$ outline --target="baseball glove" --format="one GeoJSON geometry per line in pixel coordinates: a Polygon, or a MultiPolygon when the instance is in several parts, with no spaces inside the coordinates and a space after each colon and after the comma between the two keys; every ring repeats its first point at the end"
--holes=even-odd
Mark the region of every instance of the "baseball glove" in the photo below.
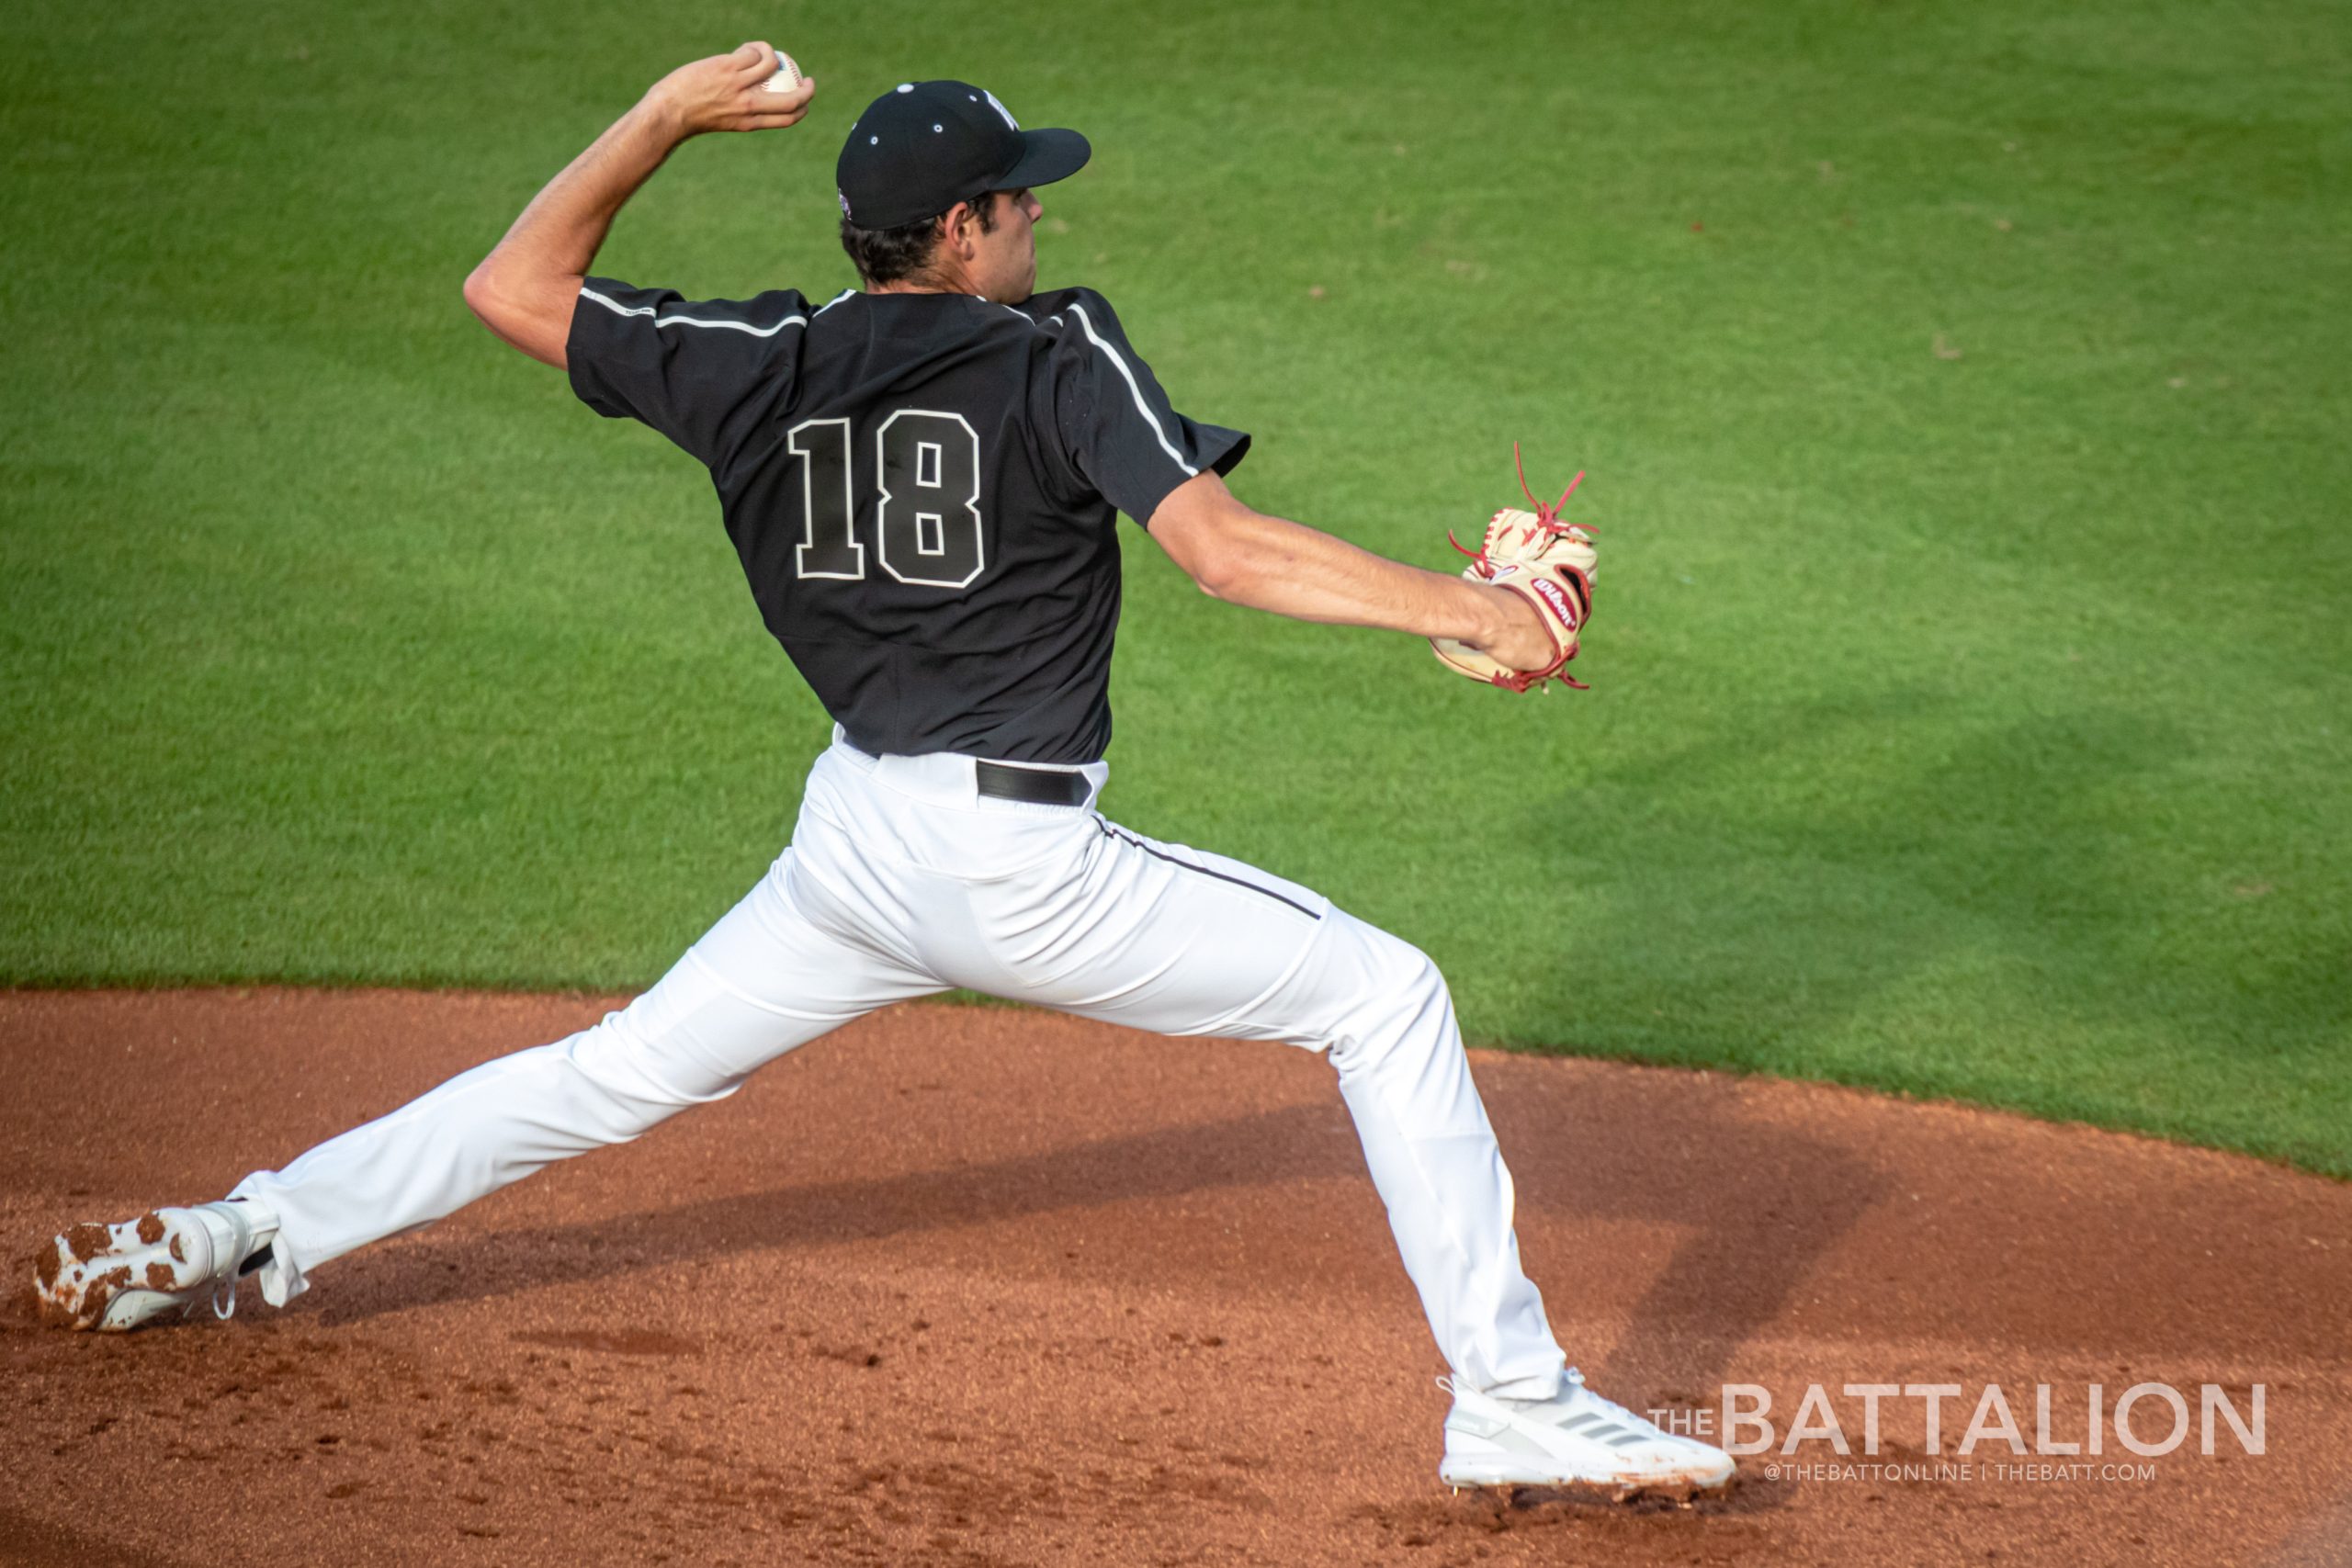
{"type": "Polygon", "coordinates": [[[1479,651],[1451,638],[1430,638],[1435,656],[1450,669],[1466,677],[1523,694],[1554,679],[1581,691],[1589,688],[1562,672],[1578,650],[1580,634],[1591,613],[1596,552],[1590,528],[1561,522],[1558,514],[1585,475],[1579,471],[1557,502],[1546,506],[1528,490],[1521,464],[1518,477],[1533,512],[1506,508],[1492,515],[1478,550],[1468,550],[1448,534],[1456,549],[1470,558],[1462,576],[1512,591],[1532,605],[1552,635],[1557,655],[1541,670],[1514,671],[1479,651]]]}

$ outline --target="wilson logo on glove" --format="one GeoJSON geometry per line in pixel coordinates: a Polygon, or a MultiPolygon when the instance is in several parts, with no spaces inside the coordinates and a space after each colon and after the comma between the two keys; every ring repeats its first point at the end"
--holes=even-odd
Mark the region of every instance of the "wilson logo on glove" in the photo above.
{"type": "Polygon", "coordinates": [[[1539,577],[1531,580],[1528,586],[1549,604],[1559,618],[1570,630],[1579,627],[1579,612],[1570,595],[1551,579],[1539,577]]]}
{"type": "Polygon", "coordinates": [[[1558,515],[1585,476],[1580,470],[1556,502],[1547,505],[1536,500],[1527,486],[1516,443],[1513,455],[1522,490],[1533,510],[1503,509],[1491,517],[1478,550],[1471,551],[1449,536],[1456,549],[1470,558],[1462,575],[1516,593],[1535,608],[1552,633],[1556,654],[1543,669],[1512,670],[1485,653],[1450,638],[1430,638],[1435,656],[1448,668],[1468,678],[1524,694],[1553,680],[1579,690],[1589,689],[1561,671],[1578,651],[1581,630],[1590,615],[1597,556],[1590,527],[1566,524],[1558,515]]]}

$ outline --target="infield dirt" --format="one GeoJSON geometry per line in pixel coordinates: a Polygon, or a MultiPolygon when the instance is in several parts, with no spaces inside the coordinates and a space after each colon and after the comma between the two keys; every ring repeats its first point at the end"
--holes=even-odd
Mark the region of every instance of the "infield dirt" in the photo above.
{"type": "MultiPolygon", "coordinates": [[[[35,1563],[2259,1563],[2289,1568],[2352,1561],[2352,1190],[2245,1159],[2109,1134],[1783,1082],[1478,1052],[1476,1071],[1518,1183],[1521,1245],[1562,1340],[1598,1389],[1634,1407],[1714,1407],[1726,1382],[1762,1385],[1783,1438],[1808,1384],[1826,1385],[1859,1451],[1849,1383],[1956,1383],[1934,1472],[1918,1399],[1887,1402],[1880,1461],[1928,1473],[1792,1479],[1771,1465],[1843,1463],[1826,1438],[1747,1460],[1730,1497],[1694,1507],[1450,1495],[1436,1483],[1442,1372],[1324,1061],[1283,1046],[1167,1040],[1028,1011],[920,1005],[881,1014],[772,1066],[732,1100],[521,1184],[432,1229],[319,1269],[311,1293],[277,1314],[246,1290],[237,1318],[101,1337],[37,1325],[26,1271],[0,1328],[10,1418],[0,1424],[0,1562],[35,1563]],[[2014,1479],[2006,1439],[1953,1451],[1988,1382],[2007,1392],[2030,1442],[2035,1384],[2052,1384],[2055,1436],[2079,1438],[2086,1385],[2221,1384],[2241,1411],[2264,1385],[2267,1452],[2247,1456],[2231,1433],[2146,1461],[2106,1446],[2125,1477],[2014,1479]]],[[[564,1035],[612,1004],[596,998],[252,990],[1,994],[0,1224],[17,1258],[64,1225],[205,1197],[489,1055],[564,1035]]]]}

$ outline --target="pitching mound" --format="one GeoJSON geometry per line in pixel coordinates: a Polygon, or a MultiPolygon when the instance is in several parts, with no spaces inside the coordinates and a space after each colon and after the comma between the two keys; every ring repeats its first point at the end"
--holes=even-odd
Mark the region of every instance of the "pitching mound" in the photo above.
{"type": "MultiPolygon", "coordinates": [[[[1730,1497],[1693,1507],[1449,1495],[1433,1480],[1444,1406],[1432,1350],[1326,1064],[1283,1046],[1160,1039],[1026,1011],[910,1006],[825,1039],[635,1145],[557,1168],[433,1229],[320,1269],[312,1293],[275,1314],[247,1286],[238,1317],[105,1338],[39,1327],[21,1286],[0,1325],[10,1418],[0,1424],[0,1561],[53,1564],[1088,1563],[1931,1563],[2329,1564],[2352,1559],[2352,1190],[2238,1158],[2116,1135],[1778,1082],[1479,1053],[1476,1070],[1518,1182],[1521,1244],[1562,1339],[1598,1389],[1634,1407],[1717,1407],[1727,1382],[1768,1393],[1775,1451],[1747,1458],[1730,1497]],[[2036,1385],[2049,1385],[2051,1438],[2085,1444],[2089,1384],[2106,1404],[2148,1382],[2180,1392],[2189,1425],[2168,1452],[2059,1455],[2036,1439],[2036,1385]],[[1846,1385],[1953,1385],[1929,1452],[1926,1396],[1885,1395],[1875,1458],[1846,1385]],[[2263,1387],[2262,1454],[2219,1421],[2215,1453],[2199,1452],[2201,1384],[2244,1417],[2263,1387]],[[1823,1384],[1850,1456],[1820,1432],[1789,1442],[1809,1385],[1823,1384]],[[2029,1454],[1997,1433],[1955,1452],[1996,1382],[2029,1454]]],[[[18,1257],[62,1223],[205,1197],[489,1055],[565,1034],[609,1005],[596,998],[249,991],[0,996],[0,1223],[18,1257]]],[[[2143,1394],[2129,1427],[2155,1447],[2174,1424],[2164,1396],[2143,1394]]]]}

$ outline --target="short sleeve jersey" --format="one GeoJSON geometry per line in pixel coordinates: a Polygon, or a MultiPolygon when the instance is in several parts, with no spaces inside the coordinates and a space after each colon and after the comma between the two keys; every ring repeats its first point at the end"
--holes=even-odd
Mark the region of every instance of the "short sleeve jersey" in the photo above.
{"type": "Polygon", "coordinates": [[[705,464],[763,621],[853,744],[875,755],[952,751],[1012,761],[1076,764],[1101,758],[1112,733],[1107,679],[1121,597],[1117,513],[1146,523],[1171,490],[1203,470],[1228,471],[1247,452],[1248,435],[1179,415],[1101,295],[1079,288],[1038,295],[1016,309],[958,294],[845,294],[816,310],[797,291],[705,302],[591,276],[575,309],[567,355],[573,390],[601,414],[641,420],[705,464]]]}

